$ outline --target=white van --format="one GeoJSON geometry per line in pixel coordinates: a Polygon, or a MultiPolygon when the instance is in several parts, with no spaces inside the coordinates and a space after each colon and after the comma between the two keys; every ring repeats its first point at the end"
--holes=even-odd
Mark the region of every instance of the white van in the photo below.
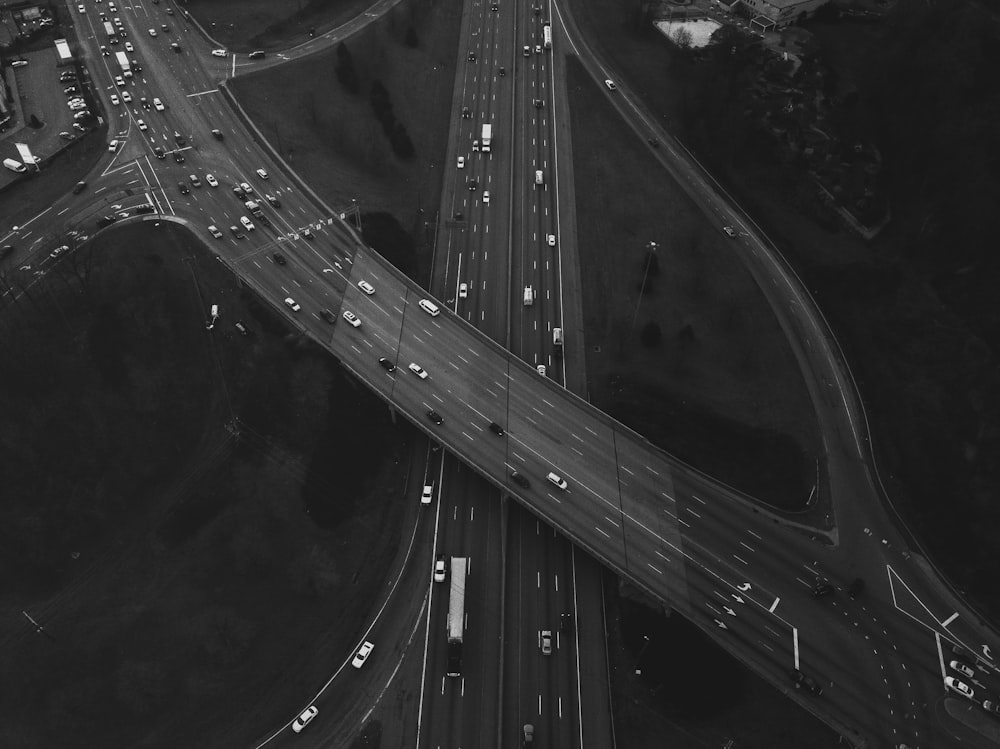
{"type": "Polygon", "coordinates": [[[524,306],[530,306],[534,303],[535,293],[531,285],[527,285],[524,289],[523,302],[524,306]]]}
{"type": "Polygon", "coordinates": [[[425,299],[421,299],[418,304],[425,312],[432,316],[438,316],[440,312],[439,308],[433,303],[429,300],[425,299]]]}
{"type": "Polygon", "coordinates": [[[535,185],[538,186],[543,185],[544,181],[543,176],[543,170],[535,170],[535,185]]]}
{"type": "Polygon", "coordinates": [[[553,342],[553,347],[558,350],[562,348],[563,344],[563,332],[562,328],[558,327],[554,327],[552,330],[553,342]]]}
{"type": "Polygon", "coordinates": [[[17,160],[10,158],[4,158],[3,163],[4,167],[14,172],[22,173],[27,171],[27,167],[17,160]]]}

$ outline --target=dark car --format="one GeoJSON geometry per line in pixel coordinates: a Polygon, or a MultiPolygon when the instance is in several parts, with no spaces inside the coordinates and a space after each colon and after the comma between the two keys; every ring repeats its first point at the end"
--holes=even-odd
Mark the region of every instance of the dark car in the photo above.
{"type": "Polygon", "coordinates": [[[263,59],[265,56],[265,52],[257,50],[252,52],[248,54],[249,59],[263,59]]]}
{"type": "Polygon", "coordinates": [[[257,217],[258,221],[264,225],[264,226],[271,227],[272,223],[266,216],[262,214],[258,214],[257,217]]]}
{"type": "Polygon", "coordinates": [[[522,474],[516,471],[511,471],[510,477],[513,482],[519,486],[523,488],[529,488],[530,484],[529,480],[522,474]]]}
{"type": "Polygon", "coordinates": [[[224,136],[222,132],[221,131],[217,129],[212,129],[211,133],[215,139],[219,140],[223,140],[224,136]]]}
{"type": "Polygon", "coordinates": [[[473,62],[477,61],[476,60],[476,56],[474,52],[470,51],[468,54],[468,61],[473,62]]]}
{"type": "Polygon", "coordinates": [[[238,239],[245,239],[246,237],[239,229],[239,228],[234,225],[229,227],[232,234],[238,239]]]}
{"type": "Polygon", "coordinates": [[[502,77],[506,75],[506,71],[505,67],[501,66],[498,72],[500,77],[501,76],[502,77]]]}
{"type": "Polygon", "coordinates": [[[173,135],[174,139],[178,146],[185,147],[187,144],[186,138],[183,135],[176,131],[175,131],[173,135]]]}
{"type": "Polygon", "coordinates": [[[0,250],[0,259],[4,259],[14,252],[14,245],[4,245],[0,250]]]}
{"type": "Polygon", "coordinates": [[[116,222],[117,218],[115,216],[105,215],[107,216],[100,217],[97,221],[97,228],[104,228],[116,222]]]}
{"type": "Polygon", "coordinates": [[[536,99],[535,98],[534,103],[535,108],[543,108],[544,106],[544,100],[540,99],[536,99]]]}
{"type": "Polygon", "coordinates": [[[857,578],[853,580],[848,589],[848,595],[852,600],[857,598],[865,589],[865,584],[864,580],[860,578],[857,578]]]}
{"type": "Polygon", "coordinates": [[[462,117],[466,119],[471,118],[471,111],[469,107],[465,106],[462,110],[462,117]]]}
{"type": "Polygon", "coordinates": [[[238,198],[242,199],[246,197],[245,191],[238,185],[234,185],[232,189],[234,194],[238,198]]]}
{"type": "Polygon", "coordinates": [[[436,425],[440,425],[443,424],[443,417],[434,410],[429,410],[426,415],[429,420],[436,425]]]}
{"type": "Polygon", "coordinates": [[[72,194],[78,194],[86,188],[87,184],[85,181],[78,181],[72,190],[72,194]]]}
{"type": "Polygon", "coordinates": [[[188,194],[190,191],[188,184],[184,181],[178,181],[178,188],[181,194],[188,194]]]}
{"type": "Polygon", "coordinates": [[[276,264],[284,266],[287,263],[286,258],[280,253],[276,252],[273,254],[273,258],[276,264]]]}
{"type": "Polygon", "coordinates": [[[471,178],[468,182],[468,188],[470,191],[474,191],[478,189],[478,184],[477,180],[471,178]]]}
{"type": "Polygon", "coordinates": [[[175,151],[173,154],[176,163],[184,163],[185,159],[184,155],[179,151],[175,151]]]}
{"type": "Polygon", "coordinates": [[[827,579],[818,579],[811,590],[811,594],[817,598],[826,596],[834,592],[835,588],[827,579]]]}
{"type": "Polygon", "coordinates": [[[326,309],[322,309],[320,312],[320,316],[327,322],[331,324],[336,324],[336,317],[330,310],[326,309]]]}
{"type": "Polygon", "coordinates": [[[503,436],[505,433],[503,428],[499,424],[495,422],[491,422],[489,426],[490,431],[499,436],[503,436]]]}
{"type": "Polygon", "coordinates": [[[797,669],[792,671],[792,676],[796,689],[806,689],[811,693],[817,696],[822,695],[823,689],[814,679],[804,674],[797,669]]]}
{"type": "Polygon", "coordinates": [[[281,203],[279,199],[272,195],[266,194],[265,198],[272,207],[277,208],[281,208],[281,203]]]}
{"type": "Polygon", "coordinates": [[[657,139],[653,138],[648,138],[647,142],[650,146],[654,148],[658,148],[659,146],[659,142],[657,139]]]}
{"type": "Polygon", "coordinates": [[[157,146],[153,148],[155,157],[158,159],[165,159],[166,155],[164,151],[161,147],[157,146]]]}
{"type": "Polygon", "coordinates": [[[573,614],[564,611],[560,616],[560,630],[564,632],[571,633],[573,630],[573,614]]]}
{"type": "MultiPolygon", "coordinates": [[[[384,357],[383,357],[378,360],[380,366],[388,372],[394,372],[396,368],[394,364],[391,361],[384,357]]],[[[429,412],[428,417],[437,424],[441,424],[441,421],[435,421],[433,417],[431,417],[429,412]]]]}

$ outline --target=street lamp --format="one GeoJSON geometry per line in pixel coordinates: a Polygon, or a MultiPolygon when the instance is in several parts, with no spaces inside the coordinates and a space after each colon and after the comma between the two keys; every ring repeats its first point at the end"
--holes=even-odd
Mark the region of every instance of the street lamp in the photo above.
{"type": "Polygon", "coordinates": [[[647,259],[644,271],[644,274],[636,309],[633,319],[632,327],[634,328],[636,324],[640,306],[645,289],[650,265],[653,257],[659,245],[655,241],[650,241],[646,246],[648,250],[647,259]]]}

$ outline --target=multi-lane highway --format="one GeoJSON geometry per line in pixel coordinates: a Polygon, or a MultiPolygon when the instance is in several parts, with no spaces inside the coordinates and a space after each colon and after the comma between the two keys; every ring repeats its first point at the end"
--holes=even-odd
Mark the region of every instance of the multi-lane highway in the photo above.
{"type": "MultiPolygon", "coordinates": [[[[988,746],[998,741],[998,723],[981,704],[1000,695],[994,658],[995,634],[942,584],[926,561],[912,552],[888,515],[868,445],[864,415],[844,361],[807,291],[683,149],[649,124],[654,121],[624,87],[607,91],[640,134],[653,133],[665,143],[658,156],[710,215],[742,226],[737,245],[789,336],[808,381],[825,439],[831,518],[815,529],[766,509],[664,454],[564,389],[550,334],[564,315],[559,258],[571,251],[559,221],[557,124],[551,115],[562,108],[548,52],[540,50],[542,21],[553,20],[556,43],[579,49],[597,85],[610,75],[561,9],[472,2],[466,15],[458,91],[470,117],[455,116],[445,194],[451,200],[436,266],[440,314],[431,317],[417,303],[428,295],[368,250],[245,128],[218,83],[234,70],[234,59],[211,57],[207,44],[159,6],[123,3],[120,16],[143,72],[116,84],[115,57],[102,57],[96,11],[78,20],[94,79],[112,119],[112,135],[124,141],[79,196],[68,196],[7,235],[30,272],[45,273],[48,251],[65,241],[66,230],[152,203],[154,220],[182,220],[263,297],[279,307],[290,297],[300,309],[284,308],[289,319],[328,348],[366,384],[494,486],[497,493],[513,496],[582,548],[714,634],[719,642],[855,742],[872,746],[988,746]],[[280,202],[280,209],[262,200],[263,225],[235,196],[231,187],[242,182],[280,202]],[[796,688],[791,673],[797,669],[823,687],[822,695],[796,688]],[[486,122],[495,130],[489,155],[472,149],[486,122]],[[819,577],[832,580],[837,592],[818,599],[809,592],[819,577]],[[961,676],[950,664],[957,646],[973,675],[961,676]],[[858,576],[867,581],[865,592],[852,600],[843,591],[858,576]],[[968,682],[973,698],[945,685],[946,675],[968,682]],[[429,374],[422,380],[406,368],[413,361],[429,374]],[[378,366],[381,356],[397,364],[395,373],[378,366]],[[346,309],[359,316],[358,328],[345,323],[346,309]],[[208,235],[209,224],[223,230],[221,239],[208,235]],[[356,285],[364,279],[375,289],[370,295],[356,285]],[[538,295],[525,306],[525,285],[538,295]],[[526,487],[511,480],[514,471],[528,480],[526,487]]],[[[535,705],[522,700],[509,716],[488,710],[498,699],[484,676],[500,654],[500,616],[470,622],[469,673],[480,673],[471,701],[461,682],[440,680],[441,703],[428,711],[428,726],[456,744],[474,745],[501,729],[508,734],[529,717],[551,742],[576,742],[578,726],[564,720],[562,697],[576,704],[570,638],[556,635],[554,656],[538,655],[536,631],[559,628],[553,616],[568,606],[566,549],[547,543],[548,532],[520,515],[510,526],[524,552],[511,567],[507,601],[517,633],[502,639],[518,688],[529,688],[535,705]],[[482,724],[456,718],[456,700],[482,724]]],[[[437,474],[440,503],[452,512],[452,524],[441,524],[440,548],[458,556],[474,543],[483,559],[471,570],[480,587],[470,600],[471,610],[489,611],[502,592],[486,583],[501,520],[468,475],[445,461],[437,474]]],[[[431,628],[440,630],[440,592],[431,592],[431,628]]]]}

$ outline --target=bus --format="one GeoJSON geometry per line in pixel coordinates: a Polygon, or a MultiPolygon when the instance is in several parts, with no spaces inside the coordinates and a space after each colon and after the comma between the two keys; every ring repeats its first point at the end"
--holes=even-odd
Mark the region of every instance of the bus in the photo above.
{"type": "Polygon", "coordinates": [[[544,48],[548,50],[552,48],[552,41],[551,24],[545,24],[543,28],[544,48]]]}

